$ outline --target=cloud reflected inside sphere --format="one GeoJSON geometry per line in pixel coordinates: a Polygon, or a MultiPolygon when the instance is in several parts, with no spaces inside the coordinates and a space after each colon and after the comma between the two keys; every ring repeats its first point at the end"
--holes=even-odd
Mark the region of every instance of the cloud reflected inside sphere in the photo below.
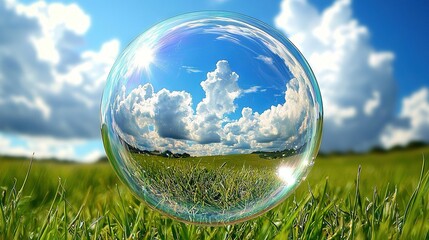
{"type": "Polygon", "coordinates": [[[309,66],[297,49],[284,37],[271,27],[249,17],[227,12],[198,12],[179,16],[157,24],[136,38],[119,56],[112,68],[104,91],[101,108],[101,129],[106,153],[117,174],[133,193],[153,208],[171,217],[185,222],[209,225],[228,224],[247,220],[263,213],[277,205],[291,193],[307,174],[319,149],[322,127],[322,102],[317,83],[309,66]]]}

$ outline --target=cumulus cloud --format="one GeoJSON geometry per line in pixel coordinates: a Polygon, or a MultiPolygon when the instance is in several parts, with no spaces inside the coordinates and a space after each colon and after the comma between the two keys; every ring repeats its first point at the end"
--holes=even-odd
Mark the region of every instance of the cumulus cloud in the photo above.
{"type": "Polygon", "coordinates": [[[389,148],[398,145],[405,145],[411,141],[424,141],[429,142],[429,88],[422,88],[415,92],[410,96],[403,99],[401,111],[396,121],[386,126],[380,138],[381,142],[385,148],[389,148]]]}
{"type": "Polygon", "coordinates": [[[0,134],[4,134],[3,141],[0,146],[0,153],[27,156],[35,152],[37,157],[52,157],[70,159],[84,159],[89,160],[101,155],[101,143],[93,144],[91,139],[99,139],[99,103],[105,80],[119,50],[119,41],[115,39],[105,42],[96,50],[81,50],[84,46],[85,36],[91,24],[90,16],[83,11],[77,4],[49,3],[41,1],[29,4],[12,1],[0,0],[0,14],[1,18],[0,31],[0,113],[0,134]],[[86,145],[92,148],[91,154],[86,150],[81,150],[86,145]]]}
{"type": "Polygon", "coordinates": [[[154,103],[156,100],[154,97],[154,92],[153,88],[151,84],[144,84],[146,85],[141,85],[134,89],[126,96],[125,95],[126,88],[122,87],[122,92],[118,95],[116,99],[115,122],[114,126],[119,126],[118,132],[123,134],[122,138],[126,138],[124,134],[132,135],[136,132],[145,133],[149,131],[149,129],[143,127],[149,125],[153,125],[154,109],[154,103]]]}
{"type": "Polygon", "coordinates": [[[15,5],[16,13],[38,21],[40,34],[31,36],[29,39],[35,48],[37,56],[39,59],[47,62],[53,65],[58,65],[62,61],[66,61],[63,51],[66,52],[69,50],[73,51],[68,44],[70,44],[72,40],[78,40],[78,38],[72,38],[85,34],[90,25],[90,18],[78,5],[74,4],[66,5],[58,3],[49,4],[43,1],[39,1],[30,5],[18,4],[15,5]]]}
{"type": "Polygon", "coordinates": [[[115,116],[115,121],[123,138],[133,141],[139,142],[139,145],[147,146],[154,145],[149,143],[146,137],[137,138],[136,133],[140,136],[145,136],[145,134],[155,134],[148,127],[152,127],[156,132],[155,139],[160,138],[182,139],[195,141],[202,144],[220,142],[220,137],[219,133],[226,114],[234,112],[237,106],[234,102],[240,95],[242,91],[237,85],[237,81],[239,77],[235,72],[232,72],[227,61],[222,60],[217,62],[216,69],[212,72],[207,73],[207,79],[201,82],[201,86],[205,93],[205,97],[197,104],[195,114],[192,105],[192,97],[189,93],[182,91],[170,91],[166,89],[162,89],[155,93],[151,84],[147,83],[138,87],[125,96],[126,87],[123,87],[122,92],[116,102],[117,106],[115,116]]]}
{"type": "Polygon", "coordinates": [[[276,106],[272,106],[261,113],[255,112],[248,106],[237,106],[235,100],[246,95],[257,91],[259,87],[249,88],[252,90],[243,90],[238,86],[239,75],[231,70],[229,64],[225,59],[217,62],[215,70],[207,74],[207,79],[200,84],[205,93],[205,97],[197,104],[194,112],[191,93],[183,91],[170,91],[166,89],[162,89],[156,92],[150,82],[139,86],[126,95],[125,86],[116,100],[115,105],[114,125],[122,138],[131,145],[151,150],[172,150],[186,152],[196,155],[238,153],[260,150],[270,151],[303,146],[312,132],[309,126],[314,120],[313,107],[307,86],[304,81],[293,78],[286,85],[286,90],[284,94],[284,101],[276,106]],[[236,119],[229,119],[228,114],[236,112],[241,107],[241,116],[236,119]]]}
{"type": "Polygon", "coordinates": [[[317,78],[323,98],[325,114],[322,150],[345,150],[350,149],[363,150],[377,143],[385,124],[391,120],[394,112],[395,96],[395,86],[393,77],[392,64],[395,55],[390,52],[381,52],[374,49],[369,40],[369,30],[353,17],[350,0],[340,0],[336,1],[324,11],[320,12],[306,0],[283,0],[280,13],[275,19],[276,26],[285,32],[290,39],[300,50],[309,62],[317,78]]]}
{"type": "Polygon", "coordinates": [[[265,110],[261,113],[255,112],[249,107],[244,107],[241,112],[242,116],[237,120],[232,121],[226,124],[224,130],[224,136],[223,143],[229,146],[241,149],[245,142],[252,149],[274,149],[276,150],[288,148],[295,146],[299,147],[304,145],[310,129],[309,126],[312,120],[311,115],[313,104],[310,100],[307,89],[303,81],[299,81],[295,78],[287,82],[284,98],[284,102],[265,110]]]}
{"type": "Polygon", "coordinates": [[[189,93],[182,91],[175,91],[171,92],[165,89],[163,89],[157,93],[157,102],[155,103],[154,114],[155,127],[158,129],[158,133],[160,137],[168,138],[181,139],[189,139],[190,132],[189,127],[193,111],[191,107],[192,101],[191,95],[189,93]]]}
{"type": "Polygon", "coordinates": [[[374,91],[372,95],[373,95],[372,98],[368,99],[365,104],[364,107],[364,113],[367,115],[372,115],[375,110],[380,106],[380,96],[379,92],[375,91],[374,91]]]}
{"type": "Polygon", "coordinates": [[[95,51],[90,50],[81,52],[84,41],[84,36],[90,26],[90,17],[76,4],[47,3],[43,1],[27,4],[11,1],[0,1],[0,13],[2,20],[0,35],[0,112],[14,114],[0,114],[0,131],[37,136],[48,136],[65,139],[84,138],[99,138],[98,121],[99,101],[106,76],[119,50],[119,42],[115,40],[108,41],[101,45],[100,49],[95,51]]]}
{"type": "Polygon", "coordinates": [[[199,141],[197,142],[206,143],[220,142],[220,137],[219,132],[223,121],[224,115],[235,111],[237,106],[234,102],[240,95],[241,91],[237,83],[239,75],[231,71],[229,64],[225,59],[217,62],[215,71],[207,73],[207,80],[201,82],[201,86],[205,92],[205,98],[197,105],[196,112],[196,116],[192,127],[195,131],[194,134],[196,135],[193,137],[199,141]]]}
{"type": "MultiPolygon", "coordinates": [[[[307,127],[310,123],[309,115],[312,110],[313,106],[309,99],[311,99],[307,93],[307,89],[305,86],[303,81],[299,81],[294,77],[287,85],[287,89],[285,93],[285,103],[274,106],[262,113],[260,117],[261,125],[260,131],[261,137],[265,140],[274,141],[278,139],[283,139],[287,142],[295,141],[294,137],[303,135],[307,129],[307,127]]],[[[302,141],[299,145],[305,144],[302,141]]]]}

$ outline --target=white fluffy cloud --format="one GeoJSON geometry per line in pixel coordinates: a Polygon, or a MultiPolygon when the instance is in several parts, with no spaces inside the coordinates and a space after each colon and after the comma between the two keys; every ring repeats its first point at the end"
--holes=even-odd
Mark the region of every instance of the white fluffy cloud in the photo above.
{"type": "Polygon", "coordinates": [[[375,109],[377,109],[380,105],[380,96],[379,92],[375,91],[374,91],[371,99],[367,100],[364,106],[364,113],[367,115],[372,115],[375,109]]]}
{"type": "Polygon", "coordinates": [[[38,20],[40,34],[31,36],[29,39],[35,48],[38,58],[51,64],[56,65],[60,63],[63,54],[61,51],[68,46],[61,43],[61,42],[66,34],[84,35],[90,26],[90,17],[82,11],[78,5],[74,4],[66,5],[59,3],[55,3],[49,4],[43,1],[39,1],[30,5],[18,4],[13,4],[17,14],[38,20]]]}
{"type": "Polygon", "coordinates": [[[189,139],[190,132],[189,127],[193,111],[191,107],[192,102],[192,98],[190,94],[186,92],[182,91],[175,91],[171,92],[165,89],[161,89],[157,94],[157,99],[155,104],[154,113],[155,128],[158,129],[158,133],[160,137],[178,139],[189,139]]]}
{"type": "Polygon", "coordinates": [[[0,131],[5,131],[31,135],[48,136],[63,138],[99,138],[98,119],[99,103],[104,82],[110,68],[119,50],[119,43],[116,39],[105,43],[96,51],[78,51],[84,41],[84,36],[90,25],[90,18],[75,4],[66,5],[57,3],[48,3],[40,1],[27,5],[16,2],[8,2],[0,1],[0,14],[3,20],[0,33],[0,96],[0,112],[14,114],[0,114],[0,131]]]}
{"type": "Polygon", "coordinates": [[[219,133],[226,114],[234,112],[236,108],[234,100],[239,97],[242,91],[237,85],[237,81],[239,77],[235,72],[232,72],[227,61],[222,60],[216,63],[216,69],[212,72],[208,72],[206,80],[201,82],[201,86],[205,93],[205,97],[197,104],[195,115],[192,106],[192,97],[189,93],[182,91],[170,91],[166,89],[162,89],[155,93],[151,84],[140,85],[138,88],[134,89],[125,97],[125,88],[124,86],[121,96],[116,100],[117,108],[115,116],[115,121],[119,131],[123,138],[133,141],[131,137],[141,145],[145,147],[163,145],[159,143],[155,144],[149,144],[146,135],[154,134],[148,126],[152,127],[156,132],[155,139],[164,138],[192,140],[202,144],[220,142],[220,137],[219,133]],[[136,134],[143,137],[136,139],[136,134]]]}
{"type": "Polygon", "coordinates": [[[303,146],[306,142],[308,135],[312,133],[308,125],[312,124],[313,105],[304,81],[294,78],[287,83],[283,103],[272,106],[261,113],[255,112],[248,106],[237,106],[234,100],[257,91],[256,87],[251,91],[241,89],[238,84],[239,75],[231,70],[229,64],[225,59],[217,62],[215,70],[207,74],[207,79],[200,84],[205,93],[205,97],[197,104],[194,112],[191,94],[183,91],[171,91],[164,89],[155,92],[152,85],[148,83],[139,86],[126,95],[126,88],[122,87],[122,92],[117,98],[115,104],[114,125],[116,130],[125,141],[134,146],[150,150],[173,150],[179,152],[187,152],[194,155],[219,154],[238,152],[248,152],[258,150],[281,150],[287,148],[303,146]],[[235,112],[241,110],[241,116],[237,119],[229,119],[228,114],[235,112]]]}
{"type": "MultiPolygon", "coordinates": [[[[25,139],[28,144],[23,144],[29,152],[36,151],[36,155],[44,149],[54,149],[47,147],[32,149],[28,141],[39,140],[52,145],[55,141],[45,140],[49,138],[56,139],[64,144],[69,140],[99,138],[99,104],[105,80],[119,50],[119,41],[114,39],[103,43],[98,50],[90,50],[82,51],[85,35],[91,24],[90,17],[76,4],[49,3],[42,1],[26,4],[15,1],[6,1],[0,0],[0,13],[1,19],[0,38],[0,113],[0,132],[17,134],[21,136],[33,136],[25,139]]],[[[57,155],[56,151],[52,150],[52,156],[57,155]]],[[[41,155],[47,156],[47,151],[41,155]]],[[[69,154],[60,155],[65,157],[69,154]]]]}
{"type": "Polygon", "coordinates": [[[279,150],[280,149],[290,148],[295,146],[299,147],[304,145],[310,130],[309,126],[313,120],[311,116],[313,105],[308,94],[308,90],[305,86],[304,82],[293,79],[287,82],[284,102],[265,110],[261,113],[254,112],[250,107],[244,107],[241,112],[242,116],[237,120],[229,122],[225,126],[223,134],[223,143],[233,148],[242,149],[244,142],[252,149],[264,150],[271,149],[279,150]]]}
{"type": "Polygon", "coordinates": [[[429,142],[429,88],[422,88],[414,93],[410,96],[403,99],[402,102],[401,111],[395,122],[388,125],[381,136],[381,142],[383,146],[388,148],[397,145],[405,145],[411,141],[415,141],[417,140],[429,142]]]}
{"type": "Polygon", "coordinates": [[[362,150],[378,143],[380,134],[386,123],[390,121],[394,112],[395,94],[395,87],[392,69],[393,53],[376,51],[371,45],[369,38],[369,31],[352,16],[351,0],[338,0],[325,10],[320,12],[306,0],[283,0],[280,13],[275,20],[276,26],[285,32],[292,42],[298,47],[309,62],[316,75],[321,91],[324,103],[325,116],[324,123],[324,134],[322,144],[322,150],[345,150],[349,149],[362,150]]]}
{"type": "Polygon", "coordinates": [[[195,119],[193,123],[194,135],[195,133],[194,139],[201,143],[209,143],[220,142],[220,137],[219,133],[223,122],[225,114],[231,113],[235,111],[237,106],[235,105],[234,100],[240,96],[241,90],[238,86],[237,82],[239,77],[239,75],[234,72],[232,72],[227,61],[223,60],[217,62],[216,66],[216,70],[207,74],[207,79],[201,82],[201,86],[205,92],[205,97],[197,106],[195,119]]]}
{"type": "Polygon", "coordinates": [[[136,132],[144,133],[149,131],[149,129],[144,128],[145,124],[153,125],[154,108],[154,104],[155,100],[154,95],[153,88],[151,84],[146,84],[133,89],[126,97],[125,94],[126,88],[122,86],[122,91],[120,95],[118,95],[116,99],[117,105],[115,112],[115,122],[114,126],[120,125],[118,132],[122,133],[124,139],[126,134],[131,135],[136,132]]]}

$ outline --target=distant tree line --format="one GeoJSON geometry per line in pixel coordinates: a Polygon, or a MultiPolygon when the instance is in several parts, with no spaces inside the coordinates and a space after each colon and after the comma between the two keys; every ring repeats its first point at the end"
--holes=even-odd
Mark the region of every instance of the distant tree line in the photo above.
{"type": "Polygon", "coordinates": [[[385,148],[378,145],[365,152],[356,152],[351,150],[347,151],[340,152],[336,151],[327,153],[325,152],[319,152],[319,156],[336,155],[354,155],[368,153],[380,153],[378,154],[386,153],[392,151],[396,151],[409,150],[416,149],[429,146],[429,142],[419,141],[412,141],[405,145],[397,145],[390,148],[385,148]]]}
{"type": "Polygon", "coordinates": [[[173,153],[172,151],[168,150],[163,151],[155,150],[149,151],[151,150],[143,150],[136,147],[134,147],[126,143],[125,142],[126,146],[131,153],[142,154],[149,156],[151,155],[154,156],[159,156],[169,158],[187,158],[191,157],[191,155],[185,152],[186,153],[173,153]]]}
{"type": "Polygon", "coordinates": [[[390,151],[394,151],[410,149],[415,149],[423,147],[428,146],[428,143],[423,141],[412,141],[405,145],[397,145],[392,147],[388,149],[378,146],[373,147],[369,152],[378,153],[382,153],[390,151]]]}
{"type": "Polygon", "coordinates": [[[306,148],[306,144],[305,144],[301,146],[301,147],[289,149],[289,148],[279,151],[271,151],[273,152],[265,151],[255,151],[251,153],[253,154],[258,154],[260,158],[270,159],[274,159],[288,157],[298,154],[302,153],[305,149],[306,148]]]}

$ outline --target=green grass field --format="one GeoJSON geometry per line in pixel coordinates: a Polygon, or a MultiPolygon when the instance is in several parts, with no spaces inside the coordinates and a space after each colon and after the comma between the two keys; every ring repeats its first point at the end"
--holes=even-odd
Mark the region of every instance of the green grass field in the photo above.
{"type": "Polygon", "coordinates": [[[72,164],[43,161],[34,161],[27,180],[26,175],[30,162],[4,158],[0,160],[0,239],[289,239],[367,239],[429,239],[429,174],[427,167],[422,170],[423,158],[429,155],[429,147],[416,149],[379,154],[351,155],[333,155],[318,157],[308,177],[286,201],[272,210],[255,219],[239,224],[217,227],[208,227],[185,224],[165,217],[152,210],[135,198],[127,188],[119,180],[108,163],[85,164],[72,164]]]}
{"type": "Polygon", "coordinates": [[[225,221],[232,222],[244,218],[249,218],[258,209],[265,209],[272,203],[270,195],[282,186],[283,181],[277,177],[275,167],[281,161],[261,159],[257,154],[245,154],[221,156],[212,156],[185,158],[167,158],[159,156],[147,156],[143,154],[133,154],[134,162],[138,163],[134,172],[136,183],[134,189],[138,189],[137,194],[141,194],[153,204],[171,216],[179,217],[189,222],[207,222],[218,225],[224,225],[225,221]],[[261,199],[266,199],[263,204],[254,204],[261,199]]]}

